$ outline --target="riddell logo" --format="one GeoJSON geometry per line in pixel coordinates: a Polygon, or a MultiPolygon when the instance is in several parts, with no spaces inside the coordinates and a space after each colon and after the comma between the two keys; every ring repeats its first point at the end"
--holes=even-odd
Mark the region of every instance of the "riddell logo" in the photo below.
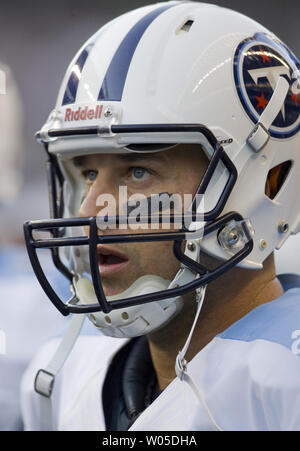
{"type": "Polygon", "coordinates": [[[89,108],[88,107],[82,108],[80,107],[76,110],[75,111],[70,108],[67,108],[65,114],[65,119],[64,117],[65,122],[68,121],[90,120],[95,119],[100,119],[102,114],[103,105],[97,105],[95,109],[89,108]]]}

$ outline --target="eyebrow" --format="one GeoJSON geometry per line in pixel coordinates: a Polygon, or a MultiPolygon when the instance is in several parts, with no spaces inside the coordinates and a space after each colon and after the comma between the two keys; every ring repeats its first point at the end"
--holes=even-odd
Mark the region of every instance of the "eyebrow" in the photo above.
{"type": "Polygon", "coordinates": [[[86,160],[87,156],[78,156],[73,158],[73,162],[75,167],[79,167],[84,166],[84,161],[86,160]]]}

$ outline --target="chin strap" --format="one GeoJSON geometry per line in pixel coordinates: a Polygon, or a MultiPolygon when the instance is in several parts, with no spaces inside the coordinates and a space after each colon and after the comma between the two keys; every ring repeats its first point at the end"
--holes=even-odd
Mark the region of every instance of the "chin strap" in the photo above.
{"type": "Polygon", "coordinates": [[[214,427],[214,428],[221,432],[222,430],[219,425],[215,421],[211,412],[206,402],[203,394],[199,388],[195,383],[192,377],[188,374],[187,369],[188,362],[185,359],[185,355],[188,349],[194,330],[196,326],[203,303],[205,296],[206,288],[206,287],[201,287],[196,290],[196,295],[197,309],[192,327],[190,331],[189,335],[183,348],[178,354],[176,358],[175,368],[176,374],[180,380],[187,383],[190,387],[205,411],[214,427]]]}
{"type": "Polygon", "coordinates": [[[53,431],[52,402],[51,398],[54,386],[55,378],[69,356],[80,333],[85,318],[85,314],[77,314],[72,316],[69,326],[48,366],[44,369],[39,370],[36,375],[34,386],[35,391],[40,395],[40,431],[53,431]]]}
{"type": "Polygon", "coordinates": [[[285,78],[281,76],[278,80],[275,89],[271,98],[267,106],[261,115],[257,123],[251,132],[251,133],[247,139],[247,142],[254,152],[260,152],[265,146],[268,142],[270,138],[270,134],[269,129],[279,113],[284,103],[289,90],[290,86],[288,82],[285,78]]]}

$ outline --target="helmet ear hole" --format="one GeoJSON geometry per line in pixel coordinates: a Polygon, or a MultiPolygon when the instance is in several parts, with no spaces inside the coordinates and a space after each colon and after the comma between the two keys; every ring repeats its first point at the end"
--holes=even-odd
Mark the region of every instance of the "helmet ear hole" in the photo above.
{"type": "Polygon", "coordinates": [[[265,192],[266,196],[273,200],[279,193],[283,185],[289,174],[292,167],[292,161],[287,161],[281,164],[274,167],[269,171],[266,182],[265,188],[265,192]]]}

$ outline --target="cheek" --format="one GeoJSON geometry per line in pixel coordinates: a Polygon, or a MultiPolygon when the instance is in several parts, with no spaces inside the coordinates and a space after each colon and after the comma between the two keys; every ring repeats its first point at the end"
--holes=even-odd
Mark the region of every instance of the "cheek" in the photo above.
{"type": "Polygon", "coordinates": [[[169,192],[178,194],[180,196],[182,209],[183,211],[191,206],[190,204],[194,198],[197,192],[199,186],[203,177],[197,172],[189,171],[183,178],[181,173],[175,181],[172,181],[169,192]]]}
{"type": "Polygon", "coordinates": [[[173,252],[173,242],[155,242],[151,243],[143,243],[139,248],[139,252],[140,256],[139,260],[142,268],[145,273],[158,275],[164,278],[168,279],[172,279],[176,274],[180,267],[180,263],[176,258],[173,252]]]}

